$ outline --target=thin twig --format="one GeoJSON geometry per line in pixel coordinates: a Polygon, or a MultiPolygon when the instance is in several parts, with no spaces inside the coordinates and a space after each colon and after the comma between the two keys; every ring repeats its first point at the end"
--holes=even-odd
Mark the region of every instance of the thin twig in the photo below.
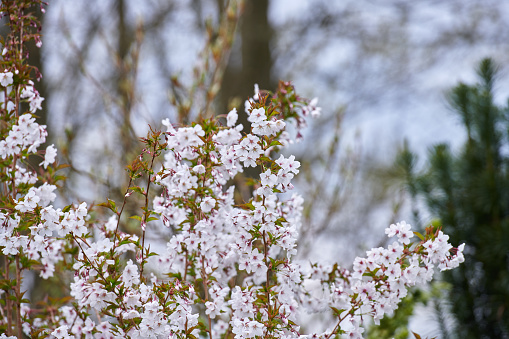
{"type": "Polygon", "coordinates": [[[21,291],[21,271],[19,258],[19,254],[17,255],[16,256],[16,300],[17,312],[16,316],[17,328],[17,334],[18,338],[22,338],[22,332],[21,311],[21,298],[22,300],[21,291]]]}

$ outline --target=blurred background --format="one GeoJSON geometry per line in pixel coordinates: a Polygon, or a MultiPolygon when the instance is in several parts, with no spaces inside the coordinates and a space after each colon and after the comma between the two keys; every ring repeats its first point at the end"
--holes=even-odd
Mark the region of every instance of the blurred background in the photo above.
{"type": "MultiPolygon", "coordinates": [[[[446,277],[428,290],[412,292],[394,321],[382,325],[388,332],[369,332],[372,338],[406,338],[413,330],[424,336],[443,338],[508,338],[509,239],[507,228],[506,160],[507,156],[507,113],[504,107],[509,91],[509,1],[491,0],[342,0],[238,0],[98,0],[76,1],[50,0],[43,21],[43,47],[30,53],[32,64],[39,65],[44,78],[37,87],[45,99],[39,120],[49,125],[51,142],[59,148],[60,161],[71,164],[63,202],[82,200],[102,202],[106,197],[121,198],[126,186],[125,166],[141,152],[138,140],[150,127],[159,128],[164,117],[176,125],[188,123],[200,117],[226,113],[234,106],[242,113],[244,100],[252,95],[255,82],[263,89],[275,90],[279,79],[293,82],[299,94],[310,99],[318,96],[323,115],[310,122],[303,141],[287,150],[298,157],[303,166],[294,186],[306,199],[300,258],[340,263],[346,266],[372,246],[388,245],[383,230],[392,222],[406,220],[417,228],[446,221],[457,230],[463,223],[455,216],[462,215],[475,227],[482,221],[497,220],[497,260],[490,269],[506,273],[492,277],[498,284],[490,290],[483,282],[490,256],[472,260],[460,278],[446,277]],[[500,163],[498,193],[469,191],[471,198],[483,193],[498,209],[488,203],[479,208],[487,212],[477,219],[459,210],[451,220],[438,208],[450,204],[472,210],[466,200],[454,205],[453,198],[467,194],[463,191],[433,189],[433,158],[438,162],[436,143],[446,144],[451,165],[478,135],[480,144],[494,143],[500,163]],[[476,115],[468,104],[489,99],[489,112],[499,112],[491,132],[472,134],[467,115],[476,115]],[[475,72],[484,57],[490,57],[499,68],[490,86],[475,72]],[[472,85],[481,80],[481,85],[451,100],[450,90],[461,82],[472,85]],[[459,304],[462,295],[472,294],[471,303],[459,304]],[[503,134],[499,139],[486,141],[482,135],[503,134]],[[442,204],[429,194],[439,192],[438,197],[450,199],[442,204]],[[466,115],[457,114],[462,108],[466,115]]],[[[463,187],[462,177],[453,180],[454,173],[463,173],[451,167],[449,172],[434,173],[438,179],[451,175],[450,187],[463,187]]],[[[452,244],[467,242],[471,257],[481,252],[462,231],[452,244]]],[[[471,167],[472,185],[477,188],[478,171],[471,167]]],[[[483,167],[485,150],[479,149],[478,167],[483,167]]]]}

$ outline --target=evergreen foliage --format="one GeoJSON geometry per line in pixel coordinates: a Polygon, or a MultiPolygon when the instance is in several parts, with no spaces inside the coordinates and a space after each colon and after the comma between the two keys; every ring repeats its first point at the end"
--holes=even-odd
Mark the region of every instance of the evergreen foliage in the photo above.
{"type": "Polygon", "coordinates": [[[497,74],[497,67],[491,59],[483,59],[478,67],[479,82],[475,85],[459,84],[449,94],[450,102],[454,111],[461,119],[467,133],[467,139],[462,149],[456,154],[445,144],[435,145],[430,152],[425,172],[417,176],[415,168],[415,158],[407,148],[401,154],[398,163],[406,167],[409,190],[414,197],[424,197],[431,212],[442,220],[444,232],[450,235],[450,240],[454,243],[466,243],[465,254],[465,264],[453,271],[444,272],[444,279],[453,285],[450,294],[451,309],[456,321],[455,333],[457,338],[509,338],[509,128],[509,107],[498,107],[494,101],[494,87],[497,74]]]}

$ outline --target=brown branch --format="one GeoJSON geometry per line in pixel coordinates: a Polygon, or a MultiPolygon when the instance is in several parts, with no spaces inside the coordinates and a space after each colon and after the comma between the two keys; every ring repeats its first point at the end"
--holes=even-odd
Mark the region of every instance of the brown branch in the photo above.
{"type": "MultiPolygon", "coordinates": [[[[12,302],[9,297],[9,290],[6,290],[5,296],[6,298],[6,302],[7,322],[7,334],[8,336],[12,335],[12,306],[11,304],[12,302]]],[[[5,270],[4,275],[6,280],[9,280],[9,267],[10,265],[8,256],[5,256],[5,270]]]]}
{"type": "Polygon", "coordinates": [[[17,310],[16,314],[17,330],[17,334],[18,338],[22,338],[23,337],[22,332],[21,309],[21,301],[22,297],[21,292],[21,270],[20,266],[19,255],[16,255],[16,306],[17,310]]]}

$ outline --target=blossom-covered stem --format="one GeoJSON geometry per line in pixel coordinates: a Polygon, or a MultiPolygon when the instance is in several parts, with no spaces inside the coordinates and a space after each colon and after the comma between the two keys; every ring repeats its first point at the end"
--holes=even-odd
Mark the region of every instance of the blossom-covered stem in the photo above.
{"type": "MultiPolygon", "coordinates": [[[[268,245],[266,239],[266,232],[264,229],[263,234],[264,256],[264,261],[267,268],[266,277],[266,287],[267,309],[267,313],[269,317],[269,321],[271,320],[270,317],[271,313],[270,292],[270,280],[269,282],[271,266],[269,265],[268,254],[268,245]]],[[[265,335],[268,333],[269,327],[267,326],[265,335]]]]}
{"type": "MultiPolygon", "coordinates": [[[[18,156],[17,154],[14,154],[13,159],[11,166],[11,170],[12,176],[11,180],[12,188],[12,195],[13,199],[16,199],[17,192],[15,182],[16,165],[18,156]]],[[[15,116],[17,120],[19,116],[19,105],[20,99],[19,86],[16,86],[15,110],[15,116]]]]}
{"type": "Polygon", "coordinates": [[[21,270],[20,266],[19,255],[16,255],[16,309],[16,314],[17,330],[17,334],[18,338],[22,338],[22,332],[21,311],[21,301],[22,297],[20,287],[21,289],[21,270]]]}
{"type": "Polygon", "coordinates": [[[186,281],[187,277],[187,269],[189,264],[188,257],[188,253],[187,249],[184,250],[185,256],[185,261],[184,270],[184,274],[183,281],[186,281]]]}
{"type": "Polygon", "coordinates": [[[78,314],[76,311],[76,314],[74,318],[72,324],[71,322],[70,328],[73,328],[78,318],[78,314]]]}
{"type": "Polygon", "coordinates": [[[152,175],[151,171],[152,171],[155,159],[157,155],[157,148],[159,144],[157,140],[155,140],[153,149],[151,162],[150,166],[148,170],[149,172],[145,194],[145,200],[144,211],[142,220],[141,224],[142,230],[142,245],[141,252],[140,275],[140,281],[143,281],[144,261],[144,254],[145,248],[144,248],[146,228],[147,218],[149,214],[148,209],[149,199],[148,199],[150,187],[152,180],[152,175]]]}
{"type": "MultiPolygon", "coordinates": [[[[12,313],[11,300],[9,297],[9,292],[7,289],[5,292],[6,303],[7,321],[8,324],[7,329],[7,335],[10,335],[12,330],[12,313]]],[[[7,280],[9,280],[9,260],[8,256],[5,256],[5,261],[4,259],[5,266],[5,270],[4,272],[6,281],[7,280]]]]}
{"type": "MultiPolygon", "coordinates": [[[[7,87],[4,87],[3,91],[4,97],[6,99],[8,98],[7,91],[7,87]]],[[[4,109],[7,109],[7,101],[8,100],[4,100],[3,105],[4,103],[4,109]]]]}
{"type": "Polygon", "coordinates": [[[345,318],[346,318],[348,314],[352,313],[355,308],[351,308],[353,309],[349,312],[345,312],[345,315],[343,317],[339,317],[338,321],[335,327],[329,335],[327,335],[326,339],[330,339],[340,328],[340,325],[345,318]]]}
{"type": "MultiPolygon", "coordinates": [[[[204,288],[205,298],[206,301],[209,301],[208,288],[208,275],[206,274],[204,264],[205,258],[206,257],[202,256],[202,276],[204,288]]],[[[209,338],[212,339],[212,323],[210,315],[211,314],[207,315],[208,321],[208,325],[209,338]]]]}
{"type": "MultiPolygon", "coordinates": [[[[266,287],[267,309],[268,321],[270,324],[272,311],[271,312],[270,293],[270,277],[271,265],[269,264],[268,253],[268,246],[266,237],[267,237],[266,231],[264,229],[263,234],[264,257],[264,262],[267,268],[266,275],[266,284],[265,289],[266,287]]],[[[262,201],[262,205],[265,206],[265,196],[263,196],[262,201]]],[[[265,336],[267,335],[269,330],[269,326],[267,326],[266,329],[265,336]]],[[[265,224],[265,218],[263,215],[262,220],[262,224],[265,224]]],[[[265,168],[262,163],[262,170],[266,169],[265,168]]]]}
{"type": "Polygon", "coordinates": [[[12,164],[11,165],[11,174],[12,172],[11,179],[11,187],[12,189],[11,194],[13,199],[16,199],[17,191],[15,183],[16,164],[17,162],[17,155],[14,155],[12,164]]]}
{"type": "MultiPolygon", "coordinates": [[[[84,241],[85,243],[84,239],[80,239],[82,238],[75,236],[71,231],[71,236],[72,238],[76,243],[80,249],[82,254],[83,254],[85,261],[89,263],[92,268],[96,271],[103,281],[107,281],[103,274],[101,270],[97,267],[94,267],[94,265],[90,259],[89,259],[78,240],[78,239],[84,241]]],[[[114,288],[112,292],[113,292],[120,301],[121,307],[122,305],[123,310],[127,310],[127,308],[122,298],[122,294],[121,296],[118,291],[114,288]]],[[[116,317],[119,322],[121,326],[124,326],[123,318],[120,313],[120,315],[116,317]]],[[[138,325],[131,319],[130,322],[138,329],[139,329],[138,325]]],[[[98,317],[99,319],[99,314],[98,317]]]]}
{"type": "MultiPolygon", "coordinates": [[[[129,189],[131,186],[133,178],[131,177],[130,176],[129,182],[127,186],[126,194],[124,196],[123,203],[121,208],[119,212],[117,212],[117,222],[114,234],[114,239],[119,239],[118,232],[120,222],[120,218],[122,214],[125,207],[127,200],[128,195],[129,197],[129,189]]],[[[115,246],[113,249],[114,250],[115,246]]]]}
{"type": "Polygon", "coordinates": [[[17,84],[15,94],[16,92],[15,101],[15,117],[17,118],[19,117],[19,113],[20,93],[20,86],[18,85],[17,84]]]}
{"type": "MultiPolygon", "coordinates": [[[[47,310],[49,310],[49,316],[52,322],[56,322],[55,315],[56,317],[55,313],[57,310],[55,308],[51,307],[47,310]]],[[[97,318],[100,319],[99,315],[97,315],[97,318]]]]}
{"type": "MultiPolygon", "coordinates": [[[[23,42],[24,38],[23,34],[24,30],[24,22],[23,20],[19,20],[20,27],[19,34],[19,51],[18,60],[23,60],[23,42]]],[[[24,14],[22,10],[23,8],[24,7],[19,8],[21,9],[19,14],[21,14],[16,18],[19,18],[24,14]]]]}
{"type": "Polygon", "coordinates": [[[81,245],[78,241],[78,239],[83,241],[85,242],[84,240],[79,237],[75,236],[71,231],[71,236],[76,243],[80,249],[82,254],[83,254],[85,260],[90,264],[93,269],[97,271],[100,276],[102,274],[100,270],[95,268],[92,262],[88,257],[86,254],[86,253],[81,245]]]}
{"type": "Polygon", "coordinates": [[[340,325],[344,318],[339,318],[338,322],[335,327],[330,334],[326,336],[326,339],[330,339],[331,338],[333,334],[335,334],[340,327],[340,325]]]}
{"type": "MultiPolygon", "coordinates": [[[[7,89],[8,88],[4,87],[4,105],[4,109],[7,110],[7,100],[6,100],[8,97],[7,93],[7,89]]],[[[3,192],[8,192],[8,181],[6,180],[7,181],[2,181],[3,187],[3,192]]],[[[6,167],[5,169],[6,173],[8,169],[6,167]]],[[[1,124],[0,126],[3,127],[1,124]]],[[[3,167],[2,170],[3,172],[3,167]]]]}

